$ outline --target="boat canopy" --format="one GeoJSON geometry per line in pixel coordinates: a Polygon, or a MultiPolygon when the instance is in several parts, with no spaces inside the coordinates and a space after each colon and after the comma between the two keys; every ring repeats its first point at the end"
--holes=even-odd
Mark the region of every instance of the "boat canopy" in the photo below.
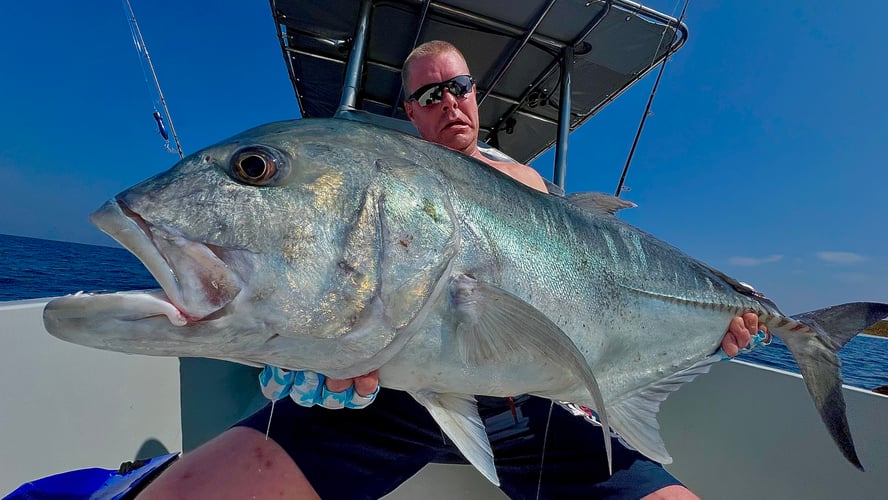
{"type": "Polygon", "coordinates": [[[402,63],[414,46],[433,39],[448,40],[463,52],[478,86],[480,139],[520,162],[528,163],[557,142],[565,141],[570,133],[683,45],[687,38],[687,28],[676,19],[629,1],[542,0],[481,1],[475,0],[270,0],[282,48],[302,116],[319,118],[362,113],[397,119],[402,130],[412,131],[403,108],[404,92],[400,76],[402,63]]]}

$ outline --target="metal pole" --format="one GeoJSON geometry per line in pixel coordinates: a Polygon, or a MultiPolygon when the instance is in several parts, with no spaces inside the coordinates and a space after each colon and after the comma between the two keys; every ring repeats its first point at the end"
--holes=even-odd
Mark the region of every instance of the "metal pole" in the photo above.
{"type": "MultiPolygon", "coordinates": [[[[428,17],[428,13],[431,2],[431,0],[424,0],[418,21],[413,43],[411,47],[411,51],[416,48],[421,37],[425,23],[428,17]]],[[[392,109],[390,116],[396,117],[398,112],[400,103],[406,90],[402,82],[399,88],[396,98],[393,100],[392,109]]],[[[399,73],[403,71],[403,64],[399,72],[399,73]]]]}
{"type": "Polygon", "coordinates": [[[358,24],[346,68],[346,72],[340,104],[337,114],[356,109],[356,104],[358,83],[361,75],[368,38],[369,22],[372,0],[363,0],[361,4],[359,15],[358,24]]]}
{"type": "Polygon", "coordinates": [[[555,160],[553,176],[553,182],[564,190],[567,164],[568,139],[570,131],[571,101],[571,75],[573,68],[574,51],[573,47],[567,46],[562,49],[560,94],[559,115],[555,160]]]}
{"type": "MultiPolygon", "coordinates": [[[[660,69],[654,83],[638,128],[616,189],[614,195],[619,198],[623,190],[628,171],[639,141],[644,126],[647,118],[651,113],[651,106],[667,63],[669,54],[668,47],[662,60],[660,69]]],[[[683,27],[683,20],[690,0],[686,0],[677,24],[683,27]]],[[[673,39],[670,43],[670,47],[673,45],[678,32],[673,32],[673,39]]],[[[667,28],[668,27],[664,27],[664,35],[667,28]]]]}
{"type": "Polygon", "coordinates": [[[554,5],[557,0],[551,0],[539,14],[518,45],[514,48],[506,61],[497,72],[489,85],[479,100],[478,105],[480,107],[489,94],[497,85],[523,49],[528,43],[546,16],[554,5]]]}

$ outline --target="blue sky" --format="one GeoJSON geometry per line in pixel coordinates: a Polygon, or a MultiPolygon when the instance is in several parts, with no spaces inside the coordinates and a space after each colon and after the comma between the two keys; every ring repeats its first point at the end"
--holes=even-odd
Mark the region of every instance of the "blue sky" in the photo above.
{"type": "MultiPolygon", "coordinates": [[[[882,35],[888,7],[885,2],[865,1],[848,10],[833,2],[755,2],[693,1],[688,12],[689,42],[669,63],[627,180],[627,198],[640,206],[622,213],[623,218],[721,270],[762,290],[790,313],[856,300],[888,300],[888,238],[884,223],[887,176],[884,147],[888,138],[888,99],[882,35]]],[[[0,233],[109,245],[114,243],[87,222],[88,214],[117,192],[173,165],[178,156],[165,152],[151,116],[152,102],[120,1],[15,2],[6,8],[0,22],[0,94],[5,97],[0,123],[0,233]]],[[[210,2],[132,0],[186,154],[259,124],[298,116],[298,109],[279,48],[267,1],[210,2]]],[[[567,190],[613,192],[653,80],[650,76],[571,136],[567,190]]],[[[679,12],[674,2],[654,1],[646,4],[667,13],[679,12]]],[[[533,164],[549,178],[551,154],[533,164]]]]}

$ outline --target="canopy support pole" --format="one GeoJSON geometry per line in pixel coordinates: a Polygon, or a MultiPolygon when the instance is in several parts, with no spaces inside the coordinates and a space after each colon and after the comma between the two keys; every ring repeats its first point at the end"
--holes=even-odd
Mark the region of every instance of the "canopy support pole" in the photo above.
{"type": "Polygon", "coordinates": [[[343,86],[343,90],[337,115],[352,110],[356,110],[357,91],[363,66],[368,38],[370,13],[371,11],[371,0],[363,0],[361,4],[355,35],[346,68],[346,74],[343,86]]]}
{"type": "Polygon", "coordinates": [[[571,75],[573,70],[574,50],[572,46],[567,46],[562,49],[559,113],[553,182],[564,190],[567,164],[568,138],[570,132],[571,90],[571,75]]]}

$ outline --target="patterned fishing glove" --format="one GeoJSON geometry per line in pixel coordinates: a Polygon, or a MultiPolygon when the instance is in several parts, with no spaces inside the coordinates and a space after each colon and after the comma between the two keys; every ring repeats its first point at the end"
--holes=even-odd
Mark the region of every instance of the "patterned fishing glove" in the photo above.
{"type": "Polygon", "coordinates": [[[349,408],[354,409],[361,409],[372,403],[379,391],[379,387],[372,393],[366,396],[361,396],[356,393],[353,385],[341,392],[332,392],[326,388],[324,375],[311,371],[297,371],[293,372],[280,368],[267,365],[259,375],[260,388],[264,396],[271,401],[276,401],[288,396],[299,405],[307,407],[318,405],[331,409],[349,408]]]}

